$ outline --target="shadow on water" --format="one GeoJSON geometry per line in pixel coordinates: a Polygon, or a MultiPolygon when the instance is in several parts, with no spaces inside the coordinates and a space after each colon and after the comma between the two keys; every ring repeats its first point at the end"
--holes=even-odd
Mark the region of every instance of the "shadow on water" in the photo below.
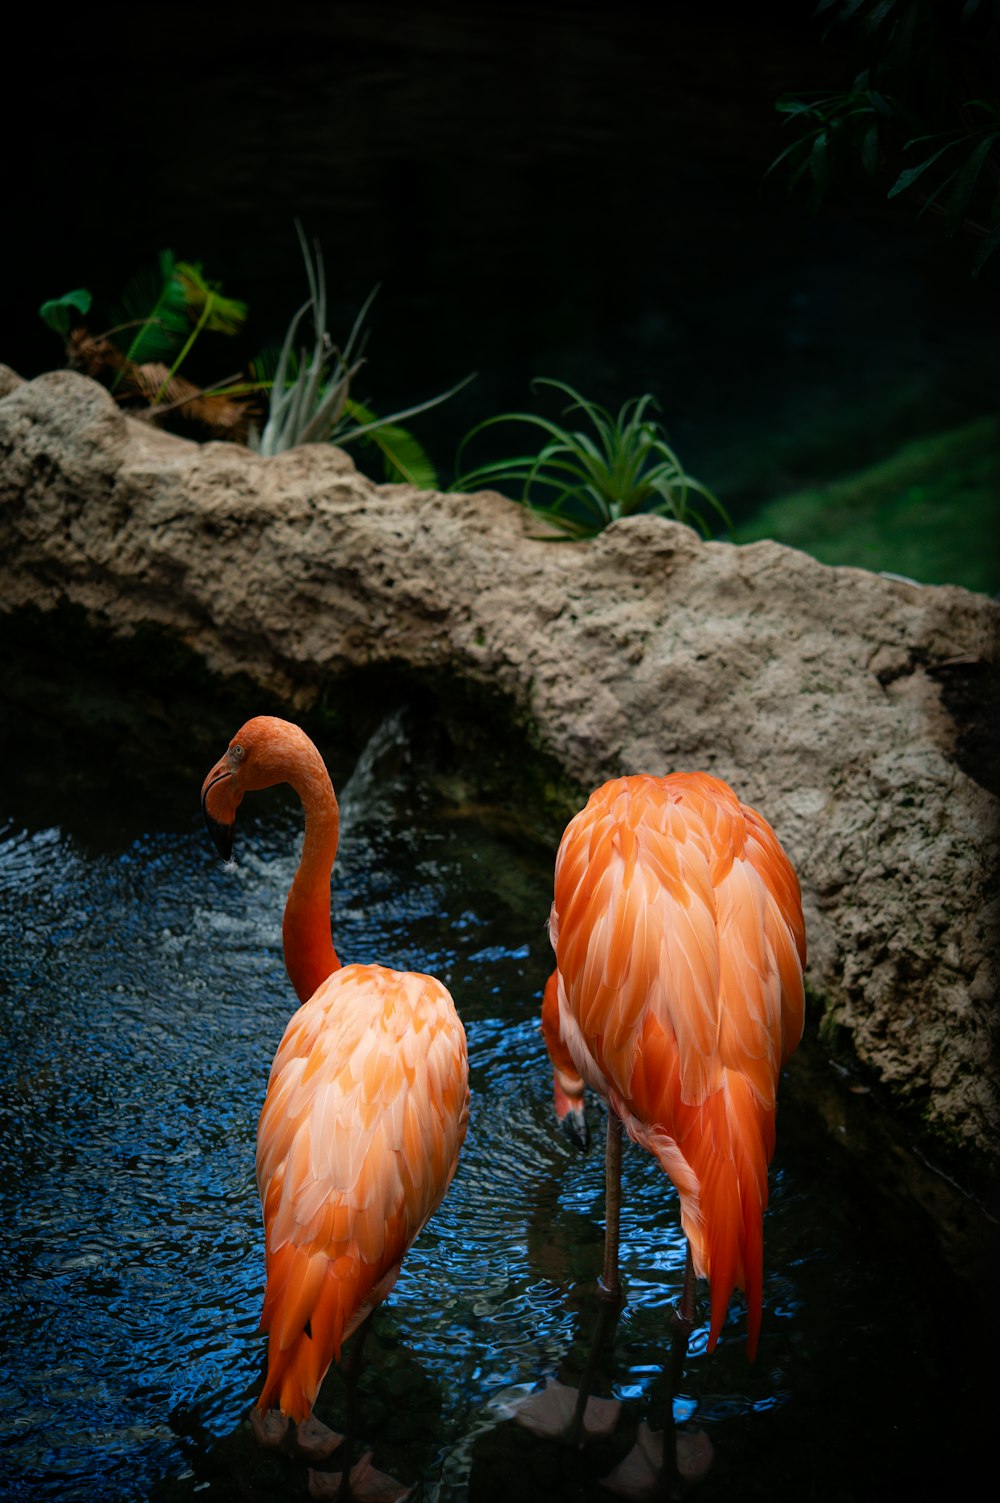
{"type": "MultiPolygon", "coordinates": [[[[4,1043],[2,1095],[4,1342],[2,1497],[14,1500],[287,1499],[307,1496],[306,1465],[259,1451],[244,1420],[261,1378],[262,1239],[253,1169],[255,1127],[270,1062],[293,1003],[280,956],[280,914],[301,839],[299,809],[284,797],[247,801],[237,823],[235,872],[214,861],[197,813],[198,776],[170,775],[162,758],[154,820],[138,799],[116,806],[108,758],[30,734],[4,791],[0,845],[4,1043]],[[72,757],[73,799],[58,797],[66,756],[72,757]],[[45,786],[61,819],[44,819],[45,786]]],[[[592,1327],[602,1239],[603,1172],[599,1148],[580,1155],[554,1132],[537,1007],[551,961],[544,924],[550,894],[552,845],[525,843],[512,822],[444,774],[416,712],[389,714],[341,784],[344,822],[334,890],[334,933],[340,956],[433,971],[452,989],[469,1035],[473,1117],[459,1172],[445,1201],[408,1256],[396,1289],[377,1317],[363,1381],[363,1432],[378,1464],[434,1500],[605,1497],[595,1480],[628,1448],[640,1417],[659,1414],[669,1306],[678,1295],[684,1256],[673,1190],[647,1154],[626,1152],[622,1258],[629,1297],[602,1380],[625,1404],[617,1436],[580,1457],[540,1442],[508,1421],[511,1403],[550,1375],[575,1380],[592,1327]]],[[[697,1327],[676,1412],[710,1431],[718,1459],[699,1497],[870,1499],[959,1477],[978,1438],[977,1385],[968,1365],[961,1308],[941,1318],[945,1271],[916,1223],[873,1215],[873,1184],[832,1145],[793,1068],[783,1107],[768,1223],[764,1328],[758,1362],[746,1364],[744,1315],[737,1302],[714,1356],[705,1357],[706,1322],[697,1327]]],[[[335,1427],[343,1423],[341,1379],[330,1373],[317,1412],[335,1427]]],[[[598,1103],[591,1104],[595,1143],[603,1137],[598,1103]]]]}

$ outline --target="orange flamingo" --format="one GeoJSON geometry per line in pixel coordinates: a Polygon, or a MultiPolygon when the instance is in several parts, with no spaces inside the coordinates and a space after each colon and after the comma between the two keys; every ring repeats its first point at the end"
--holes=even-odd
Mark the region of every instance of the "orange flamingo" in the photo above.
{"type": "MultiPolygon", "coordinates": [[[[802,1036],[805,939],[798,881],[770,826],[723,782],[705,773],[676,773],[666,777],[629,776],[603,784],[568,825],[558,851],[549,931],[558,967],[547,991],[542,1021],[556,1076],[556,1097],[579,1095],[573,1071],[608,1102],[608,1193],[605,1265],[600,1289],[608,1305],[620,1308],[617,1236],[621,1128],[653,1154],[678,1190],[688,1261],[672,1366],[677,1381],[693,1313],[694,1274],[709,1279],[711,1305],[709,1353],[718,1340],[734,1286],[747,1291],[747,1355],[755,1356],[761,1322],[763,1233],[779,1071],[802,1036]]],[[[578,1440],[587,1401],[586,1379],[575,1408],[571,1437],[578,1440]]],[[[664,1452],[664,1470],[674,1468],[672,1444],[664,1452]]]]}
{"type": "MultiPolygon", "coordinates": [[[[264,1443],[279,1444],[292,1420],[301,1449],[314,1456],[329,1451],[340,1439],[308,1420],[324,1377],[346,1338],[359,1331],[348,1375],[348,1432],[343,1477],[349,1479],[356,1379],[369,1315],[394,1287],[405,1252],[440,1202],[453,1178],[467,1126],[469,1100],[466,1037],[451,996],[440,982],[429,976],[368,965],[340,966],[330,936],[330,881],[340,832],[337,800],[321,755],[301,728],[267,715],[244,724],[203,784],[201,805],[223,859],[230,859],[235,812],[245,792],[288,781],[300,797],[305,813],[305,843],[284,910],[283,941],[287,971],[302,1005],[291,1018],[275,1056],[258,1128],[257,1172],[266,1236],[266,1289],[260,1328],[269,1334],[267,1377],[252,1418],[264,1443]],[[271,1425],[264,1414],[272,1405],[280,1412],[271,1425]]],[[[340,1494],[359,1491],[353,1477],[340,1494]]]]}

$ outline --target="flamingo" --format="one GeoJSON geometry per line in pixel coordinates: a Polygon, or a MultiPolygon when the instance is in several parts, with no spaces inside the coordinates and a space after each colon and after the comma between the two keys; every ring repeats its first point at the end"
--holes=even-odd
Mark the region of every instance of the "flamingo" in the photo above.
{"type": "Polygon", "coordinates": [[[287,971],[302,1005],[289,1022],[273,1062],[258,1129],[256,1162],[266,1239],[266,1286],[260,1330],[268,1333],[267,1376],[251,1420],[264,1444],[281,1444],[292,1421],[300,1450],[315,1457],[329,1453],[341,1440],[309,1418],[323,1379],[346,1339],[358,1331],[348,1371],[348,1425],[341,1498],[365,1490],[351,1472],[356,1382],[369,1317],[395,1285],[404,1255],[445,1194],[456,1169],[467,1126],[469,1099],[466,1037],[449,991],[434,977],[372,965],[339,965],[330,934],[330,882],[340,832],[337,800],[321,754],[300,727],[263,715],[245,723],[203,782],[201,805],[221,856],[230,859],[235,812],[245,792],[288,781],[298,794],[305,812],[305,840],[284,911],[283,944],[287,971]]]}
{"type": "MultiPolygon", "coordinates": [[[[803,1025],[805,938],[798,880],[770,825],[724,782],[704,772],[622,777],[600,786],[569,824],[558,849],[549,931],[557,962],[543,1004],[543,1026],[555,1073],[556,1108],[580,1096],[580,1081],[598,1091],[608,1103],[606,1247],[599,1293],[616,1314],[621,1304],[618,1252],[621,1128],[655,1157],[678,1191],[687,1247],[684,1291],[675,1326],[673,1381],[678,1379],[693,1315],[694,1276],[709,1280],[711,1310],[708,1353],[718,1341],[734,1287],[747,1292],[747,1357],[756,1355],[762,1315],[763,1221],[775,1135],[776,1092],[780,1070],[800,1040],[803,1025]]],[[[569,1438],[577,1444],[584,1423],[591,1362],[573,1411],[569,1438]]],[[[664,1445],[663,1477],[649,1484],[655,1490],[668,1485],[675,1470],[674,1444],[664,1445]]],[[[673,1439],[672,1401],[668,1401],[667,1433],[673,1439]]]]}

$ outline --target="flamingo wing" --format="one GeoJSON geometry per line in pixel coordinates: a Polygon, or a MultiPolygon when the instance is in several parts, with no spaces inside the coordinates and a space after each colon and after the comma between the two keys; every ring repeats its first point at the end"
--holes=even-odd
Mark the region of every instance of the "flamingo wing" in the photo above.
{"type": "Polygon", "coordinates": [[[296,1420],[307,1417],[330,1362],[340,1356],[341,1343],[393,1288],[404,1253],[449,1188],[469,1120],[466,1038],[448,991],[432,977],[354,964],[334,973],[291,1019],[274,1060],[258,1131],[257,1171],[266,1231],[267,1285],[260,1328],[269,1332],[268,1374],[258,1407],[276,1404],[296,1420]]]}
{"type": "Polygon", "coordinates": [[[804,932],[795,873],[767,823],[718,779],[700,773],[618,779],[598,790],[568,828],[557,858],[553,924],[560,986],[559,1009],[563,1036],[585,1079],[606,1094],[631,1134],[654,1153],[679,1190],[683,1223],[698,1272],[711,1280],[712,1314],[709,1348],[714,1347],[734,1284],[747,1290],[749,1346],[755,1349],[762,1301],[762,1217],[767,1198],[767,1166],[773,1151],[776,1086],[780,1067],[800,1038],[803,1015],[804,932]]]}

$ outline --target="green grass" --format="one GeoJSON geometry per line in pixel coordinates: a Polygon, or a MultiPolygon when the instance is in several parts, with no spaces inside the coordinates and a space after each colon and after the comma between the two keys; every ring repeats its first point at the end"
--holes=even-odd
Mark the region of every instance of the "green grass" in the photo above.
{"type": "Polygon", "coordinates": [[[1000,424],[989,417],[962,428],[906,444],[890,458],[853,476],[770,501],[733,533],[739,543],[771,538],[798,548],[827,564],[844,564],[901,574],[923,583],[951,583],[995,595],[1000,589],[1000,424]]]}

